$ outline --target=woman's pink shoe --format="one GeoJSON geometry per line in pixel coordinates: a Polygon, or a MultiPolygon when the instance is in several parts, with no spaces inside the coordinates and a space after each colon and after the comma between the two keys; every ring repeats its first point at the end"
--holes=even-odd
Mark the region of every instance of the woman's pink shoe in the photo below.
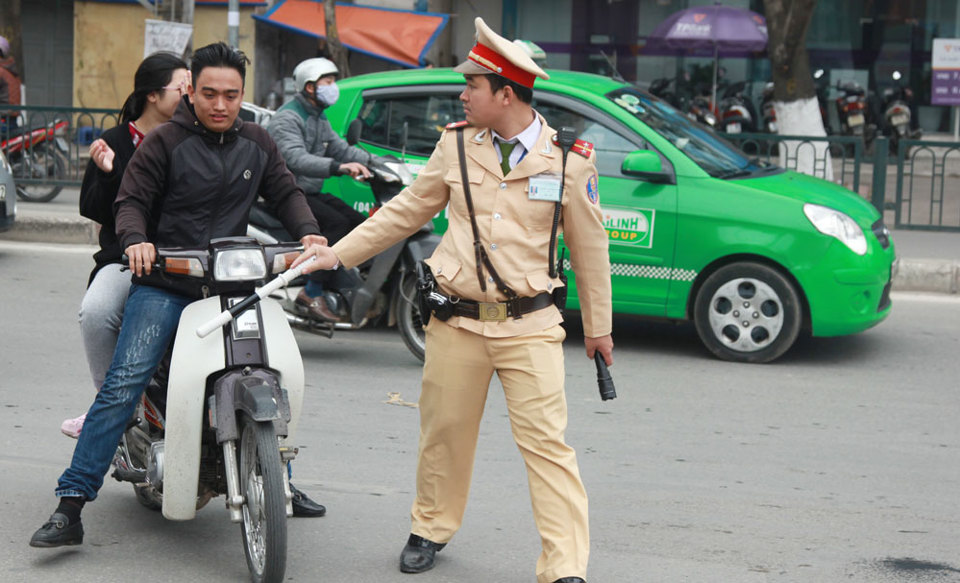
{"type": "Polygon", "coordinates": [[[62,433],[67,436],[76,439],[80,436],[85,419],[86,413],[76,418],[66,420],[62,423],[61,428],[62,433]]]}

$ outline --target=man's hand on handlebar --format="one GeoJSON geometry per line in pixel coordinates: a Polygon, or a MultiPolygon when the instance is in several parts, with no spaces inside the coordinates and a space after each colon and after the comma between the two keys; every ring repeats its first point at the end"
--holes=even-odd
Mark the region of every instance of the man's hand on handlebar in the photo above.
{"type": "Polygon", "coordinates": [[[355,162],[349,162],[340,165],[339,170],[342,175],[348,174],[352,177],[358,180],[367,180],[373,175],[368,168],[362,164],[355,162]]]}
{"type": "Polygon", "coordinates": [[[135,275],[140,276],[151,273],[152,266],[157,256],[156,249],[152,243],[146,242],[131,245],[124,250],[129,259],[129,268],[135,275]]]}

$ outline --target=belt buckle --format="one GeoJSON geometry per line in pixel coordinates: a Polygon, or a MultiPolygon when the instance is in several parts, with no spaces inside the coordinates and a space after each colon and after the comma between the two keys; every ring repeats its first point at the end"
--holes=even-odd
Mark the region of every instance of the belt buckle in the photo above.
{"type": "Polygon", "coordinates": [[[478,320],[483,321],[505,321],[507,317],[507,309],[505,303],[501,303],[479,302],[478,307],[478,320]]]}

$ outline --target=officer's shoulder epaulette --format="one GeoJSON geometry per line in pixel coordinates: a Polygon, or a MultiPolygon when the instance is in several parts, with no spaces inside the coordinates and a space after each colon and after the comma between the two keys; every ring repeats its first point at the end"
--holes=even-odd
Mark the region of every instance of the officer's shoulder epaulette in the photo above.
{"type": "Polygon", "coordinates": [[[586,158],[590,157],[594,150],[594,145],[591,143],[581,139],[577,139],[573,146],[571,146],[571,151],[581,155],[586,158]]]}
{"type": "Polygon", "coordinates": [[[469,122],[466,120],[459,121],[450,123],[445,126],[445,129],[448,130],[469,126],[469,122]]]}
{"type": "MultiPolygon", "coordinates": [[[[577,139],[571,147],[571,151],[575,152],[583,157],[588,158],[593,151],[594,145],[591,143],[581,139],[577,139]]],[[[554,134],[551,140],[554,145],[559,145],[559,141],[558,134],[554,134]]]]}

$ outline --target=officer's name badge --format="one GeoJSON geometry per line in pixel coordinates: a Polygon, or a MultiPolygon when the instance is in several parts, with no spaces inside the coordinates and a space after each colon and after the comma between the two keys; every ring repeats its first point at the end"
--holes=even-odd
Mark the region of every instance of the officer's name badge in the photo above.
{"type": "Polygon", "coordinates": [[[545,174],[529,177],[528,192],[528,196],[529,200],[533,200],[557,202],[560,201],[561,191],[561,182],[559,177],[555,175],[545,174]]]}

